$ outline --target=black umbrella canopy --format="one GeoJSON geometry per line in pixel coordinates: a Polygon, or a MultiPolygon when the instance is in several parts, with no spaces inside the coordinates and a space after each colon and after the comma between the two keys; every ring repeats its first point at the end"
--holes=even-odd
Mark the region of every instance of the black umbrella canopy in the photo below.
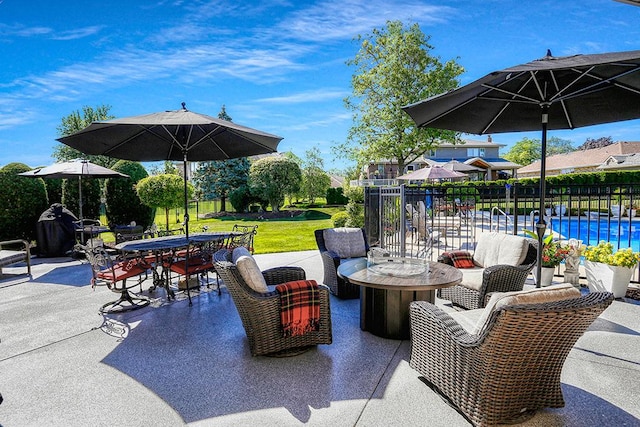
{"type": "Polygon", "coordinates": [[[542,107],[548,108],[548,129],[571,129],[586,126],[640,118],[640,51],[561,57],[553,57],[550,53],[542,59],[491,73],[465,86],[405,107],[405,111],[412,117],[418,126],[446,129],[474,134],[483,134],[540,130],[541,126],[542,107]]]}
{"type": "MultiPolygon", "coordinates": [[[[85,129],[57,140],[86,154],[104,155],[115,158],[136,161],[183,160],[185,172],[189,161],[202,161],[223,160],[275,152],[282,137],[277,136],[220,119],[189,111],[182,102],[182,109],[104,121],[93,122],[85,129]]],[[[185,230],[189,236],[188,219],[187,181],[185,176],[184,192],[185,230]]]]}
{"type": "MultiPolygon", "coordinates": [[[[544,212],[547,129],[568,129],[640,118],[640,51],[634,51],[561,57],[553,57],[549,50],[546,57],[524,64],[491,73],[474,82],[449,92],[416,103],[402,108],[414,119],[418,126],[444,129],[475,134],[541,130],[541,168],[539,213],[544,212]]],[[[543,215],[539,214],[539,219],[536,225],[539,246],[536,278],[541,276],[542,239],[547,227],[543,215]]]]}
{"type": "Polygon", "coordinates": [[[57,140],[87,154],[105,155],[116,158],[137,161],[184,160],[193,161],[202,161],[221,160],[275,152],[278,144],[283,138],[223,120],[193,112],[184,108],[174,111],[168,111],[111,120],[94,122],[80,131],[57,140]]]}

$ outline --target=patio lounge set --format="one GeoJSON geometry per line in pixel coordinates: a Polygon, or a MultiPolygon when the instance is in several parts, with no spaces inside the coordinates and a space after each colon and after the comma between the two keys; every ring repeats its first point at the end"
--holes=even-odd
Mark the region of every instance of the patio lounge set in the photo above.
{"type": "MultiPolygon", "coordinates": [[[[425,384],[452,404],[472,424],[480,426],[526,421],[543,408],[562,408],[565,404],[560,375],[566,360],[575,343],[613,301],[613,295],[605,292],[583,293],[573,285],[563,284],[540,289],[524,288],[527,276],[535,264],[535,246],[530,239],[496,233],[483,233],[473,254],[456,251],[443,254],[439,261],[446,268],[461,272],[460,278],[438,291],[439,301],[450,304],[448,310],[433,301],[409,301],[410,339],[409,365],[425,384]]],[[[343,303],[360,298],[361,286],[352,283],[340,273],[340,265],[350,260],[365,259],[370,249],[365,229],[318,229],[315,234],[322,266],[323,285],[310,280],[304,268],[285,265],[260,270],[247,242],[236,247],[219,247],[209,260],[229,293],[240,318],[251,356],[299,356],[321,345],[338,346],[343,337],[336,340],[331,304],[337,304],[336,310],[342,310],[343,303]],[[306,283],[312,289],[317,315],[314,327],[298,334],[283,334],[283,303],[281,285],[306,283]]],[[[121,269],[134,272],[126,277],[143,276],[134,265],[123,265],[121,269]]]]}

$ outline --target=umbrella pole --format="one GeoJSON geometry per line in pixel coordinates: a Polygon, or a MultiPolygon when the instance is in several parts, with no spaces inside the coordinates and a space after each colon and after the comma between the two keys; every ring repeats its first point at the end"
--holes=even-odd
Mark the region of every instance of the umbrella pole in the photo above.
{"type": "Polygon", "coordinates": [[[184,218],[185,228],[185,232],[187,239],[189,236],[189,225],[188,202],[188,197],[187,174],[187,154],[185,150],[183,154],[184,180],[184,205],[185,211],[184,218]]]}
{"type": "Polygon", "coordinates": [[[544,220],[545,208],[546,178],[546,154],[547,138],[548,116],[548,105],[542,105],[542,127],[541,150],[541,159],[540,190],[539,212],[538,219],[536,226],[536,230],[538,238],[538,247],[536,269],[536,287],[541,288],[540,282],[542,267],[543,236],[544,236],[546,229],[546,221],[544,220]]]}
{"type": "Polygon", "coordinates": [[[82,199],[82,176],[80,175],[78,180],[79,182],[79,194],[78,198],[79,206],[80,226],[81,234],[80,232],[81,240],[81,244],[85,245],[84,244],[84,226],[83,222],[82,199]]]}

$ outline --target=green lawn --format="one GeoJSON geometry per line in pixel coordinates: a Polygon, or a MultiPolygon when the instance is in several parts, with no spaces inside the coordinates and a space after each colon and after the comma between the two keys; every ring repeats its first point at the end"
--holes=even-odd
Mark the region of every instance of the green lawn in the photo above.
{"type": "MultiPolygon", "coordinates": [[[[313,208],[305,210],[302,214],[295,217],[279,219],[248,220],[229,217],[214,219],[196,219],[192,217],[189,223],[190,232],[202,231],[202,226],[207,226],[209,231],[230,231],[234,224],[249,225],[258,225],[257,233],[254,242],[255,254],[311,250],[317,249],[313,230],[333,227],[330,216],[342,209],[334,207],[329,208],[313,208]]],[[[164,228],[165,218],[163,214],[156,216],[156,224],[164,228]]],[[[115,240],[111,233],[103,233],[102,238],[107,242],[115,240]]],[[[171,219],[175,220],[176,216],[172,215],[171,219]]]]}

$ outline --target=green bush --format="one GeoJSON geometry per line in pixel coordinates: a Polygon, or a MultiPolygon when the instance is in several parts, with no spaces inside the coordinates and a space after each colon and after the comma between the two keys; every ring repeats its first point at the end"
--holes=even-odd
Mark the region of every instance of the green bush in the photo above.
{"type": "Polygon", "coordinates": [[[134,221],[145,228],[151,225],[155,216],[155,210],[151,207],[144,205],[139,198],[135,188],[136,184],[142,179],[147,177],[148,173],[140,163],[126,160],[120,160],[110,169],[126,174],[130,178],[111,178],[107,179],[105,184],[106,214],[109,226],[124,225],[134,221]]]}
{"type": "MultiPolygon", "coordinates": [[[[101,180],[93,178],[86,178],[82,180],[83,218],[89,218],[98,219],[100,214],[101,195],[102,195],[100,182],[101,180]]],[[[78,217],[80,216],[79,203],[79,178],[62,179],[62,204],[78,217]]]]}
{"type": "Polygon", "coordinates": [[[348,202],[348,198],[344,196],[342,186],[337,188],[331,188],[327,189],[326,196],[326,203],[329,205],[344,205],[348,202]]]}
{"type": "Polygon", "coordinates": [[[345,211],[340,211],[331,216],[331,218],[334,227],[345,227],[349,218],[349,214],[345,211]]]}
{"type": "Polygon", "coordinates": [[[236,212],[246,212],[252,202],[252,198],[251,194],[250,189],[246,184],[230,192],[228,197],[231,204],[236,212]]]}
{"type": "Polygon", "coordinates": [[[25,239],[29,241],[35,240],[36,225],[41,213],[49,207],[46,190],[43,180],[20,176],[16,174],[32,170],[28,166],[21,163],[11,163],[0,169],[0,240],[25,239]]]}

